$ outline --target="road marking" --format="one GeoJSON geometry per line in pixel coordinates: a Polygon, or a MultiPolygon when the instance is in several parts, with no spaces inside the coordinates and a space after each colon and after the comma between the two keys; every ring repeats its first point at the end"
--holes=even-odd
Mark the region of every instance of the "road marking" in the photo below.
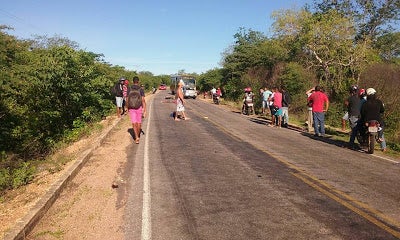
{"type": "Polygon", "coordinates": [[[288,167],[292,169],[297,171],[299,173],[291,173],[295,176],[300,179],[305,183],[310,186],[332,199],[368,220],[382,229],[399,238],[400,238],[400,232],[394,229],[395,228],[400,229],[400,223],[393,219],[381,213],[377,210],[364,203],[361,202],[347,194],[334,188],[334,187],[312,175],[307,173],[302,169],[291,163],[281,158],[266,150],[260,149],[253,145],[256,148],[268,154],[276,159],[288,167]],[[317,184],[323,185],[326,189],[319,186],[317,184]],[[338,196],[334,195],[335,192],[338,196]],[[337,197],[340,196],[341,198],[337,197]]]}
{"type": "MultiPolygon", "coordinates": [[[[377,210],[359,201],[345,193],[336,189],[332,186],[307,173],[302,169],[291,163],[268,151],[264,149],[259,148],[253,144],[249,143],[254,147],[266,153],[285,165],[289,168],[298,171],[298,173],[291,173],[296,177],[303,181],[303,182],[337,202],[342,205],[348,208],[387,232],[400,239],[400,232],[394,228],[400,229],[400,223],[393,219],[381,213],[377,210]],[[326,189],[319,186],[317,184],[323,185],[326,189]]],[[[228,131],[225,127],[209,119],[206,120],[213,124],[222,131],[233,138],[242,141],[241,137],[233,134],[233,133],[228,131]]],[[[196,111],[196,115],[206,116],[196,111]]]]}
{"type": "Polygon", "coordinates": [[[381,159],[391,162],[395,164],[400,164],[400,162],[394,160],[381,156],[375,154],[372,156],[374,156],[381,159]]]}
{"type": "MultiPolygon", "coordinates": [[[[307,179],[300,173],[292,173],[292,176],[293,175],[301,180],[308,185],[332,199],[356,213],[374,224],[384,230],[396,237],[400,239],[400,232],[393,229],[389,226],[383,222],[373,216],[362,210],[350,204],[349,202],[345,201],[337,196],[330,192],[328,191],[332,189],[330,189],[326,190],[307,179]]],[[[357,205],[359,204],[358,200],[355,204],[357,205]]],[[[397,228],[399,226],[393,225],[397,228]]],[[[368,205],[363,204],[366,206],[368,205]]],[[[383,220],[387,220],[387,217],[386,219],[383,220]]]]}
{"type": "Polygon", "coordinates": [[[147,136],[145,138],[144,154],[143,167],[143,192],[142,215],[142,227],[141,240],[150,240],[152,235],[151,230],[151,199],[150,184],[149,161],[149,139],[150,139],[149,135],[150,131],[149,128],[151,120],[151,108],[153,101],[151,101],[148,111],[148,117],[147,121],[146,132],[147,136]]]}

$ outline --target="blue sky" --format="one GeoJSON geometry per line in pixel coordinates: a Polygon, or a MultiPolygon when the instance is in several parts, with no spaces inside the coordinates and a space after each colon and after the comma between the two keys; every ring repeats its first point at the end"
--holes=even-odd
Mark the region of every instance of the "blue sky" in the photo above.
{"type": "Polygon", "coordinates": [[[105,60],[111,64],[123,66],[127,69],[139,71],[149,71],[156,75],[163,74],[173,74],[183,69],[188,73],[195,72],[199,74],[220,66],[222,54],[234,41],[233,35],[242,27],[262,32],[268,35],[272,22],[270,16],[273,11],[302,6],[306,3],[312,3],[312,0],[205,0],[198,1],[176,0],[131,0],[115,0],[111,1],[103,0],[92,1],[86,0],[70,0],[66,1],[46,0],[14,0],[12,1],[3,1],[0,7],[0,25],[4,24],[14,28],[9,34],[22,38],[32,38],[33,34],[51,36],[58,35],[65,37],[78,43],[83,50],[105,54],[105,60]]]}

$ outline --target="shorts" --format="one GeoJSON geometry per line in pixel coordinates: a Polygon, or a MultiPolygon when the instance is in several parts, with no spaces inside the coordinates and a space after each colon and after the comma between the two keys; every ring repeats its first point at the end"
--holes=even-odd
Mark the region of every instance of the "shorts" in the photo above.
{"type": "Polygon", "coordinates": [[[282,108],[279,108],[275,113],[274,115],[277,116],[282,116],[283,113],[282,108]]]}
{"type": "Polygon", "coordinates": [[[179,98],[177,101],[177,106],[176,110],[177,112],[181,112],[185,111],[184,105],[183,104],[181,100],[179,98]]]}
{"type": "Polygon", "coordinates": [[[141,123],[142,121],[142,107],[138,108],[140,109],[129,109],[128,111],[131,122],[132,123],[141,123]]]}
{"type": "Polygon", "coordinates": [[[268,101],[264,101],[263,99],[262,104],[262,108],[268,108],[269,106],[268,105],[268,101]]]}
{"type": "Polygon", "coordinates": [[[123,104],[123,97],[116,97],[116,106],[120,108],[122,108],[123,104]]]}

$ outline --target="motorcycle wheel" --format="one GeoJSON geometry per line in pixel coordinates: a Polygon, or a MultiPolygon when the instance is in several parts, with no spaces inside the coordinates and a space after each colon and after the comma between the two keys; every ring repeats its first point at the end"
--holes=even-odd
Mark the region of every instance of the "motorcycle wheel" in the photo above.
{"type": "Polygon", "coordinates": [[[369,133],[368,142],[368,152],[369,154],[373,154],[374,153],[375,141],[375,136],[370,134],[369,133]]]}

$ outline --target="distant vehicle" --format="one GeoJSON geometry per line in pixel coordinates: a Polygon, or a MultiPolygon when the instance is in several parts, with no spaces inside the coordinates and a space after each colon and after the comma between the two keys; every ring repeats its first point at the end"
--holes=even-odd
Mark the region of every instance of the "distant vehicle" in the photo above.
{"type": "Polygon", "coordinates": [[[171,94],[175,95],[177,87],[180,80],[183,80],[184,83],[183,88],[183,92],[184,98],[191,98],[195,99],[197,96],[196,84],[196,80],[193,76],[185,75],[172,75],[171,78],[171,86],[170,84],[171,94]]]}
{"type": "Polygon", "coordinates": [[[166,90],[167,86],[166,88],[166,84],[162,84],[159,86],[159,90],[166,90]]]}

